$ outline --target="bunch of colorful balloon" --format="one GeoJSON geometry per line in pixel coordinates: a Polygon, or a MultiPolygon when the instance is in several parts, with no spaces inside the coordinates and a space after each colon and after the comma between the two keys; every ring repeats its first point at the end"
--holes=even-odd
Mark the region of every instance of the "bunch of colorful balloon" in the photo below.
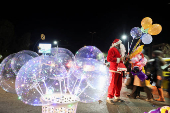
{"type": "Polygon", "coordinates": [[[170,106],[162,106],[164,107],[160,107],[156,109],[154,109],[148,112],[143,112],[146,113],[170,113],[170,106]]]}
{"type": "Polygon", "coordinates": [[[150,44],[152,41],[153,40],[151,35],[158,35],[162,30],[162,28],[160,24],[152,24],[152,20],[150,17],[146,17],[142,19],[141,24],[142,27],[141,28],[137,27],[132,28],[130,32],[130,33],[133,38],[132,43],[131,41],[130,50],[134,39],[139,39],[135,46],[134,47],[132,51],[133,52],[141,41],[145,44],[150,44]]]}
{"type": "Polygon", "coordinates": [[[148,17],[145,17],[141,22],[141,26],[142,26],[141,28],[137,27],[132,28],[130,32],[130,33],[133,38],[133,39],[130,46],[129,50],[131,50],[131,47],[134,39],[139,39],[132,50],[130,56],[130,58],[132,62],[132,72],[130,72],[134,75],[136,75],[141,79],[139,80],[143,81],[148,78],[147,77],[144,73],[143,71],[144,71],[143,67],[146,65],[147,61],[147,60],[142,53],[143,47],[144,45],[138,47],[138,45],[139,45],[141,41],[145,44],[150,44],[152,41],[153,40],[151,35],[156,35],[160,33],[162,29],[161,25],[157,24],[153,24],[152,26],[152,19],[148,17]]]}
{"type": "Polygon", "coordinates": [[[147,61],[147,60],[144,56],[142,52],[143,48],[144,45],[142,45],[138,47],[130,56],[130,57],[132,64],[132,72],[131,70],[132,75],[135,75],[133,76],[137,75],[140,80],[143,81],[147,79],[147,77],[145,73],[143,71],[143,67],[146,65],[147,61]]]}

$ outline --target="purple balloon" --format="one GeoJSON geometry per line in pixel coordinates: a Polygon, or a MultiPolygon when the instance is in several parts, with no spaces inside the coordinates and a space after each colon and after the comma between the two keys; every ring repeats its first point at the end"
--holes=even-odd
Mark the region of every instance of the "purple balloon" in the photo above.
{"type": "Polygon", "coordinates": [[[147,79],[148,78],[146,74],[141,71],[140,71],[136,73],[132,71],[131,70],[132,75],[135,75],[133,76],[137,75],[140,80],[143,81],[147,79]]]}
{"type": "Polygon", "coordinates": [[[145,44],[150,44],[152,41],[153,40],[151,35],[149,34],[144,34],[142,37],[142,42],[145,44]]]}
{"type": "Polygon", "coordinates": [[[134,39],[138,39],[142,36],[142,32],[140,28],[139,27],[135,27],[131,29],[130,34],[133,38],[134,39]]]}

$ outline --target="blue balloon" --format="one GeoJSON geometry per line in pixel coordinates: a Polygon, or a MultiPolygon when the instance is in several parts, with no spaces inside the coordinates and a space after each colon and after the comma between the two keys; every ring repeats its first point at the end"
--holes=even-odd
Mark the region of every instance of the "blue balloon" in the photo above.
{"type": "Polygon", "coordinates": [[[144,34],[142,37],[142,42],[145,44],[150,44],[152,41],[152,36],[149,34],[144,34]]]}
{"type": "Polygon", "coordinates": [[[142,32],[140,28],[139,27],[135,27],[131,29],[130,34],[133,38],[134,39],[138,39],[142,36],[142,32]]]}

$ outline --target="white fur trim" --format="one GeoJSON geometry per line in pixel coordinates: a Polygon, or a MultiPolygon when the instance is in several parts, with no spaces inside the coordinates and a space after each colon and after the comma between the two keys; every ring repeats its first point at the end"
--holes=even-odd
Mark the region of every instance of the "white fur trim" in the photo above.
{"type": "Polygon", "coordinates": [[[107,100],[114,100],[114,98],[111,98],[107,97],[107,100]]]}
{"type": "Polygon", "coordinates": [[[123,43],[122,42],[120,39],[117,43],[116,41],[116,45],[123,43]]]}
{"type": "Polygon", "coordinates": [[[116,97],[115,95],[115,99],[120,99],[120,97],[116,97]]]}
{"type": "Polygon", "coordinates": [[[117,68],[117,71],[127,71],[127,68],[117,68]]]}
{"type": "Polygon", "coordinates": [[[122,41],[120,39],[119,41],[113,44],[113,42],[110,48],[115,47],[117,45],[122,43],[122,41]]]}
{"type": "Polygon", "coordinates": [[[117,58],[117,59],[116,63],[120,63],[120,58],[117,58]]]}

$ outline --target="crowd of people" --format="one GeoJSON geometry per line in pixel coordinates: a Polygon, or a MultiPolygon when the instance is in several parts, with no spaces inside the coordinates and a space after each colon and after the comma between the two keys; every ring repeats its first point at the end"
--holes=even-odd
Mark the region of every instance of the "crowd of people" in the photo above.
{"type": "MultiPolygon", "coordinates": [[[[107,103],[111,104],[115,104],[117,102],[123,102],[125,101],[121,99],[120,93],[122,86],[122,78],[126,76],[126,80],[125,84],[128,89],[132,89],[131,93],[128,96],[127,94],[127,98],[131,98],[133,99],[140,98],[140,92],[143,91],[145,92],[147,96],[146,101],[150,101],[148,102],[154,101],[165,102],[162,86],[162,81],[163,79],[170,80],[170,77],[163,77],[162,72],[161,66],[165,65],[165,63],[162,58],[161,56],[162,52],[158,50],[153,51],[152,56],[154,60],[149,66],[147,65],[144,66],[141,70],[147,77],[145,78],[147,79],[142,81],[137,75],[133,75],[132,72],[135,72],[140,70],[139,67],[132,67],[133,63],[132,64],[132,59],[128,56],[130,55],[124,56],[122,56],[123,52],[126,52],[121,49],[122,41],[119,39],[115,39],[112,44],[108,52],[107,61],[110,63],[107,63],[110,73],[110,83],[108,88],[107,103]],[[147,86],[145,82],[146,80],[150,81],[150,84],[154,86],[156,86],[159,96],[158,100],[154,98],[152,94],[152,88],[147,86]]],[[[170,85],[168,89],[169,96],[170,98],[170,85]]],[[[144,57],[146,58],[145,54],[144,57]]]]}

